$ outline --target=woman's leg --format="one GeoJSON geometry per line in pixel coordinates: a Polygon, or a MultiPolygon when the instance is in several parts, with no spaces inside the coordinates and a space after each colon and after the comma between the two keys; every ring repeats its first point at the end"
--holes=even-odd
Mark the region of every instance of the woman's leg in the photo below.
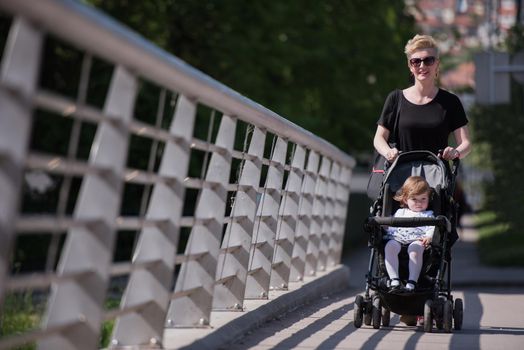
{"type": "Polygon", "coordinates": [[[421,241],[416,241],[411,243],[408,247],[409,263],[409,280],[418,281],[423,262],[424,247],[421,241]]]}
{"type": "MultiPolygon", "coordinates": [[[[400,243],[394,240],[389,240],[386,244],[384,249],[385,253],[385,263],[386,269],[390,279],[399,279],[398,267],[399,269],[399,260],[398,255],[400,251],[401,247],[400,243]]],[[[397,282],[398,285],[398,281],[397,282]]]]}

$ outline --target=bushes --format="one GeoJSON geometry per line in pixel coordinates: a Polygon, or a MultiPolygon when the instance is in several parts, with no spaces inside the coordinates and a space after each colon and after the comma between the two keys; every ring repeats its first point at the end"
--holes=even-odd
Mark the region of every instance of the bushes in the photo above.
{"type": "Polygon", "coordinates": [[[506,266],[524,266],[524,235],[520,234],[508,223],[503,221],[493,212],[484,211],[477,214],[475,218],[475,223],[479,232],[479,253],[482,262],[489,265],[506,266]]]}
{"type": "MultiPolygon", "coordinates": [[[[513,105],[482,107],[475,107],[470,114],[473,126],[474,152],[472,159],[476,166],[491,169],[494,180],[484,185],[485,202],[482,208],[490,213],[487,222],[479,227],[480,235],[479,240],[481,258],[483,262],[496,265],[524,265],[524,237],[520,231],[524,226],[524,207],[522,201],[524,197],[524,180],[521,176],[524,172],[524,129],[524,108],[522,99],[523,93],[522,87],[515,85],[513,91],[513,105]]],[[[481,220],[486,221],[485,217],[481,220]]]]}
{"type": "Polygon", "coordinates": [[[522,198],[524,198],[524,182],[522,178],[524,171],[524,132],[524,114],[510,106],[496,106],[487,108],[476,108],[473,112],[472,118],[474,127],[474,137],[475,149],[480,144],[479,150],[485,153],[478,156],[477,160],[483,163],[478,165],[488,165],[493,174],[494,181],[487,184],[485,189],[486,201],[486,209],[493,210],[502,220],[521,226],[524,222],[524,217],[522,207],[522,198]],[[484,147],[487,143],[490,147],[484,147]]]}
{"type": "MultiPolygon", "coordinates": [[[[45,293],[28,291],[20,293],[7,294],[3,311],[0,317],[0,338],[17,335],[33,330],[37,330],[42,320],[45,309],[45,293]]],[[[106,348],[109,344],[110,339],[114,325],[114,320],[107,320],[102,323],[99,344],[100,348],[106,348]]],[[[111,298],[105,301],[105,310],[117,308],[120,302],[119,298],[111,298]]],[[[37,348],[36,343],[32,342],[15,348],[17,350],[33,350],[37,348]]]]}
{"type": "Polygon", "coordinates": [[[486,186],[486,205],[506,220],[523,223],[522,200],[524,196],[524,182],[521,175],[524,171],[524,133],[524,114],[518,112],[508,106],[497,106],[489,108],[476,109],[473,116],[475,135],[475,143],[488,143],[490,147],[481,147],[486,154],[482,156],[487,157],[484,161],[490,164],[495,180],[486,186]]]}
{"type": "MultiPolygon", "coordinates": [[[[24,292],[23,293],[9,294],[6,297],[2,314],[0,318],[0,337],[5,337],[18,334],[32,330],[37,329],[41,321],[44,310],[44,303],[36,301],[32,292],[24,292]]],[[[36,345],[33,342],[16,348],[18,350],[31,350],[36,349],[36,345]]]]}

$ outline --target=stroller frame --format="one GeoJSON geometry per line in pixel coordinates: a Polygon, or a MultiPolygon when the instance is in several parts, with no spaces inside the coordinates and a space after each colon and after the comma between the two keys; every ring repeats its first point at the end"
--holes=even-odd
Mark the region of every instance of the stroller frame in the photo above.
{"type": "MultiPolygon", "coordinates": [[[[369,216],[364,223],[364,230],[369,233],[368,245],[371,249],[364,295],[357,295],[354,304],[354,326],[359,329],[363,323],[377,329],[381,326],[390,326],[390,312],[413,316],[424,315],[424,331],[432,333],[434,320],[438,330],[442,329],[446,332],[451,332],[452,328],[459,331],[462,327],[463,311],[463,302],[460,298],[454,299],[451,293],[451,258],[450,249],[456,234],[458,205],[454,202],[453,197],[460,160],[453,160],[451,168],[432,152],[426,151],[402,152],[386,171],[381,187],[380,194],[371,207],[369,216]],[[418,280],[422,279],[426,286],[421,286],[411,293],[390,293],[386,282],[388,278],[386,271],[380,269],[379,253],[383,247],[384,226],[404,227],[435,226],[437,235],[431,245],[431,249],[425,252],[424,265],[418,280]],[[409,164],[411,160],[427,161],[445,169],[445,177],[440,184],[434,187],[436,197],[447,216],[440,214],[433,218],[398,218],[390,216],[391,205],[389,177],[398,164],[409,164]],[[426,271],[429,257],[434,261],[430,271],[426,271]],[[436,256],[441,259],[435,264],[436,256]]],[[[405,254],[405,248],[399,255],[405,254]]]]}

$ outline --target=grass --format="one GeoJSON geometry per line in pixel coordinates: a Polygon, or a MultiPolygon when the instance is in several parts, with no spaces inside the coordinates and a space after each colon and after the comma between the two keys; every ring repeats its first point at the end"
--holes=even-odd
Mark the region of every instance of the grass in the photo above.
{"type": "Polygon", "coordinates": [[[524,235],[520,233],[510,223],[501,222],[495,213],[491,212],[481,212],[476,215],[475,220],[475,224],[479,232],[479,253],[481,262],[488,265],[499,266],[524,266],[524,235]]]}
{"type": "MultiPolygon", "coordinates": [[[[3,308],[3,312],[0,321],[0,336],[3,337],[21,334],[37,328],[40,324],[45,306],[34,302],[31,292],[24,293],[10,294],[6,296],[3,308]]],[[[33,343],[17,347],[16,350],[31,350],[36,349],[36,345],[33,343]]]]}
{"type": "MultiPolygon", "coordinates": [[[[0,338],[22,334],[35,329],[38,329],[41,323],[45,307],[45,303],[35,303],[32,293],[28,292],[26,293],[11,294],[6,296],[3,308],[3,312],[0,321],[0,338]]],[[[109,344],[110,339],[114,324],[114,319],[108,321],[104,321],[102,325],[99,344],[100,348],[106,348],[109,344]]],[[[114,308],[119,306],[119,300],[110,299],[106,301],[105,305],[106,309],[114,308]]],[[[12,349],[15,350],[32,350],[36,349],[36,344],[32,343],[12,349]]]]}
{"type": "MultiPolygon", "coordinates": [[[[107,320],[102,323],[101,331],[100,335],[99,346],[101,348],[108,348],[110,340],[115,322],[114,320],[107,320]]],[[[105,303],[105,308],[106,310],[118,308],[120,304],[120,299],[108,299],[105,303]]]]}

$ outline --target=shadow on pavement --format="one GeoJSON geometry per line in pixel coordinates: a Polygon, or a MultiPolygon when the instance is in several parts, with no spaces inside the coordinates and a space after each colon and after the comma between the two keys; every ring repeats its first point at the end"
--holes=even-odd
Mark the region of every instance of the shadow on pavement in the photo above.
{"type": "MultiPolygon", "coordinates": [[[[307,318],[323,309],[331,304],[348,299],[348,290],[334,294],[323,298],[313,304],[308,304],[301,306],[299,313],[295,311],[285,315],[284,314],[282,319],[276,319],[269,322],[271,331],[264,334],[258,333],[256,337],[250,341],[244,342],[241,340],[235,343],[240,344],[244,347],[254,346],[261,343],[266,339],[271,337],[280,330],[291,327],[303,319],[307,318]]],[[[353,302],[349,302],[332,311],[326,315],[318,319],[280,342],[271,347],[274,349],[292,349],[312,334],[321,330],[331,323],[342,318],[342,317],[353,309],[353,302]]],[[[220,349],[230,349],[229,345],[220,349]]],[[[347,324],[352,326],[352,321],[347,324]]]]}
{"type": "Polygon", "coordinates": [[[457,349],[466,346],[472,349],[480,349],[480,333],[477,332],[480,328],[482,316],[484,311],[479,295],[478,291],[472,291],[465,290],[463,294],[464,306],[463,326],[461,331],[454,331],[454,332],[450,341],[450,348],[457,349]],[[473,337],[464,337],[465,334],[478,335],[473,337]]]}
{"type": "MultiPolygon", "coordinates": [[[[325,328],[329,324],[339,319],[347,313],[353,307],[353,303],[348,303],[339,308],[332,311],[330,313],[310,324],[296,333],[275,345],[274,348],[291,349],[295,348],[296,346],[309,337],[325,328]]],[[[339,341],[343,340],[349,333],[351,333],[350,326],[353,326],[351,321],[347,326],[343,328],[344,332],[340,331],[336,333],[327,340],[328,343],[334,342],[331,346],[323,343],[318,346],[319,349],[330,349],[335,348],[339,341]],[[338,337],[337,333],[340,333],[338,337]]],[[[353,331],[356,328],[352,327],[353,331]]]]}
{"type": "Polygon", "coordinates": [[[386,328],[381,329],[383,330],[377,330],[372,336],[371,335],[359,349],[368,350],[376,349],[376,348],[379,343],[388,333],[387,331],[386,333],[386,328]]]}
{"type": "Polygon", "coordinates": [[[317,349],[335,349],[337,346],[339,344],[350,334],[355,331],[356,331],[356,329],[352,321],[345,326],[338,331],[336,332],[326,340],[319,345],[317,349]]]}

